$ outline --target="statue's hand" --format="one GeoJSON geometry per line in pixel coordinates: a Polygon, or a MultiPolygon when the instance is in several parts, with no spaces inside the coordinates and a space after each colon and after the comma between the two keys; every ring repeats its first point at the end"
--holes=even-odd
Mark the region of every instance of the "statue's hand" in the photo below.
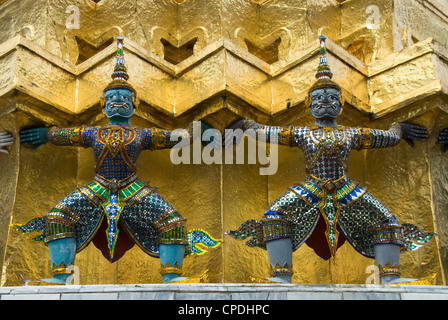
{"type": "Polygon", "coordinates": [[[427,130],[424,126],[408,123],[399,123],[399,124],[402,129],[402,139],[405,141],[413,148],[414,144],[413,140],[422,141],[426,141],[429,137],[428,131],[427,130]]]}
{"type": "Polygon", "coordinates": [[[9,154],[9,150],[2,148],[8,146],[13,144],[14,140],[14,138],[12,134],[8,132],[0,132],[0,152],[4,153],[9,154]]]}
{"type": "Polygon", "coordinates": [[[20,133],[20,142],[23,144],[28,145],[32,147],[35,149],[44,144],[48,142],[48,139],[46,134],[49,128],[45,127],[41,127],[39,128],[38,128],[23,130],[20,133]]]}
{"type": "Polygon", "coordinates": [[[218,131],[218,130],[210,126],[210,125],[203,121],[201,121],[203,132],[201,137],[201,142],[203,146],[209,145],[213,147],[212,148],[216,150],[221,148],[220,142],[219,139],[215,139],[215,136],[214,136],[209,132],[211,128],[211,130],[218,131]],[[202,140],[204,137],[205,141],[203,140],[202,140]]]}
{"type": "Polygon", "coordinates": [[[239,144],[243,136],[244,135],[234,135],[234,130],[237,129],[241,129],[243,123],[245,119],[241,119],[233,123],[228,127],[226,128],[222,138],[223,144],[223,145],[226,149],[230,148],[234,144],[239,144]]]}
{"type": "Polygon", "coordinates": [[[438,143],[441,144],[442,144],[442,151],[445,152],[448,150],[448,128],[446,128],[439,132],[438,139],[438,143]]]}

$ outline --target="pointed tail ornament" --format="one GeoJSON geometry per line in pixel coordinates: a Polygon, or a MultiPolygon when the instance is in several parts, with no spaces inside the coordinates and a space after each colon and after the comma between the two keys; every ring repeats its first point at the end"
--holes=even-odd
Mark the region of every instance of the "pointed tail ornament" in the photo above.
{"type": "Polygon", "coordinates": [[[38,217],[30,220],[24,224],[13,224],[9,227],[13,227],[18,231],[23,234],[28,234],[33,232],[37,232],[40,233],[30,240],[38,242],[44,242],[45,221],[43,217],[38,217]]]}
{"type": "Polygon", "coordinates": [[[188,231],[187,236],[188,242],[188,246],[186,250],[186,255],[190,255],[194,254],[199,255],[205,254],[207,251],[203,248],[215,248],[219,246],[223,241],[222,239],[214,239],[209,233],[204,230],[200,229],[195,229],[188,231]]]}
{"type": "Polygon", "coordinates": [[[420,229],[415,225],[408,223],[404,223],[406,224],[402,224],[403,230],[403,236],[405,245],[402,251],[416,251],[425,244],[429,242],[429,241],[438,234],[431,232],[425,232],[420,229]]]}

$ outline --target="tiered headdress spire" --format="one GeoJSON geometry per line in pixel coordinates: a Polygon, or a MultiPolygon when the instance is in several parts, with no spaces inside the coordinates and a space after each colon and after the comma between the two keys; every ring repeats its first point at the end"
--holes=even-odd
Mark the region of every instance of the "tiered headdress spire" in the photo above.
{"type": "Polygon", "coordinates": [[[315,76],[318,79],[330,79],[333,77],[333,73],[331,72],[330,67],[328,64],[327,54],[325,45],[326,41],[326,37],[322,35],[319,37],[321,49],[320,50],[320,55],[319,64],[317,72],[315,76]]]}
{"type": "Polygon", "coordinates": [[[117,88],[129,89],[136,95],[135,89],[127,81],[129,77],[125,63],[123,48],[124,44],[124,37],[118,35],[117,40],[117,44],[116,61],[115,65],[114,70],[111,76],[112,80],[106,87],[104,90],[104,92],[110,89],[117,88]]]}
{"type": "Polygon", "coordinates": [[[124,37],[118,35],[117,40],[117,47],[116,60],[116,64],[114,68],[114,71],[111,76],[113,80],[122,80],[126,81],[129,79],[129,75],[127,73],[127,69],[125,65],[124,55],[123,50],[123,45],[124,37]]]}
{"type": "MultiPolygon", "coordinates": [[[[316,77],[317,81],[312,85],[308,91],[308,95],[305,101],[306,106],[310,106],[311,102],[311,98],[310,96],[311,92],[317,89],[326,88],[333,88],[338,89],[340,92],[341,90],[340,86],[332,80],[333,74],[328,63],[328,60],[326,46],[326,37],[322,35],[319,38],[321,49],[320,47],[320,52],[319,63],[315,77],[316,77]]],[[[341,95],[341,103],[342,101],[342,93],[341,95]]]]}

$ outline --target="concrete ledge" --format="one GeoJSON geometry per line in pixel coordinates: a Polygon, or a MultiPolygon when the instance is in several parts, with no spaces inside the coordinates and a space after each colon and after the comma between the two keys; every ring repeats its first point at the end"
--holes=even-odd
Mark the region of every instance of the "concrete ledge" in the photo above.
{"type": "Polygon", "coordinates": [[[257,284],[128,284],[126,285],[93,285],[71,286],[25,287],[0,287],[0,300],[259,300],[382,300],[448,300],[448,286],[398,286],[334,285],[257,284]]]}

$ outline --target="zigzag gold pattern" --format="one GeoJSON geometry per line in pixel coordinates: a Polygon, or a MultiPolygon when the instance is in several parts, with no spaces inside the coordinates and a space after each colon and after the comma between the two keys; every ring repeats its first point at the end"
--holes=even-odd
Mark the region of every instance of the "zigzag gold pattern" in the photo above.
{"type": "MultiPolygon", "coordinates": [[[[163,74],[168,82],[179,83],[179,86],[159,87],[163,82],[157,83],[149,95],[138,83],[145,83],[142,74],[131,74],[136,84],[135,87],[145,108],[154,108],[176,118],[191,110],[223,90],[217,83],[226,83],[225,90],[230,94],[254,106],[261,115],[277,114],[281,111],[287,111],[287,106],[299,105],[303,103],[309,82],[301,88],[293,88],[301,94],[294,94],[285,88],[278,86],[272,86],[272,90],[265,90],[267,85],[277,83],[279,75],[289,75],[294,78],[295,68],[297,64],[304,68],[314,63],[313,59],[306,58],[318,53],[318,44],[310,44],[305,50],[298,52],[290,58],[291,63],[270,65],[260,60],[253,59],[253,55],[245,51],[231,40],[223,38],[208,45],[188,59],[175,66],[164,61],[154,54],[130,40],[126,39],[126,50],[131,52],[144,68],[153,69],[155,73],[163,74]],[[228,52],[237,57],[246,68],[259,75],[252,80],[257,90],[251,92],[238,84],[228,75],[219,73],[218,70],[223,67],[232,68],[233,61],[227,61],[221,58],[228,52]],[[216,81],[205,88],[199,88],[196,93],[193,86],[187,97],[182,94],[184,85],[193,85],[189,79],[191,72],[201,73],[203,68],[210,68],[210,62],[216,70],[216,81]]],[[[69,86],[65,88],[64,95],[54,92],[52,101],[47,101],[42,93],[53,89],[44,82],[28,87],[26,79],[19,75],[11,88],[18,90],[19,94],[26,96],[32,95],[33,99],[44,102],[49,110],[48,115],[39,114],[42,120],[62,126],[68,115],[72,122],[82,121],[88,118],[92,119],[92,111],[99,102],[102,88],[108,81],[106,74],[103,80],[96,83],[84,83],[83,78],[96,72],[97,68],[104,68],[103,63],[109,63],[107,59],[113,56],[114,52],[107,48],[101,51],[93,58],[86,61],[81,68],[64,61],[41,48],[37,48],[33,43],[19,36],[15,41],[9,41],[4,50],[15,52],[22,57],[17,61],[26,60],[30,54],[33,60],[23,67],[25,73],[28,66],[51,62],[54,66],[54,87],[61,87],[66,83],[80,82],[80,86],[69,86]],[[79,95],[78,101],[74,99],[79,95]]],[[[372,112],[375,118],[404,107],[406,99],[411,99],[411,94],[400,94],[400,99],[376,104],[368,104],[368,95],[352,92],[351,87],[356,85],[349,83],[341,83],[344,94],[347,95],[347,101],[356,101],[353,106],[361,112],[372,112]]],[[[342,66],[347,68],[346,72],[353,68],[361,70],[362,82],[374,81],[367,65],[361,67],[352,62],[353,57],[328,39],[328,49],[339,53],[335,58],[347,62],[342,66]]],[[[417,44],[422,48],[421,53],[437,53],[437,47],[428,40],[417,44]]],[[[418,92],[420,95],[429,94],[435,90],[437,79],[433,79],[434,85],[423,88],[418,92]]],[[[400,52],[394,61],[400,62],[409,59],[406,54],[400,52]]],[[[175,119],[154,119],[165,125],[167,120],[174,124],[175,119]]],[[[23,109],[27,113],[38,115],[37,110],[23,109]]],[[[94,117],[102,117],[102,110],[98,108],[94,117]]],[[[40,75],[43,79],[49,75],[40,75]]],[[[364,121],[369,121],[367,115],[364,121]]],[[[427,82],[433,81],[427,78],[427,82]]]]}

